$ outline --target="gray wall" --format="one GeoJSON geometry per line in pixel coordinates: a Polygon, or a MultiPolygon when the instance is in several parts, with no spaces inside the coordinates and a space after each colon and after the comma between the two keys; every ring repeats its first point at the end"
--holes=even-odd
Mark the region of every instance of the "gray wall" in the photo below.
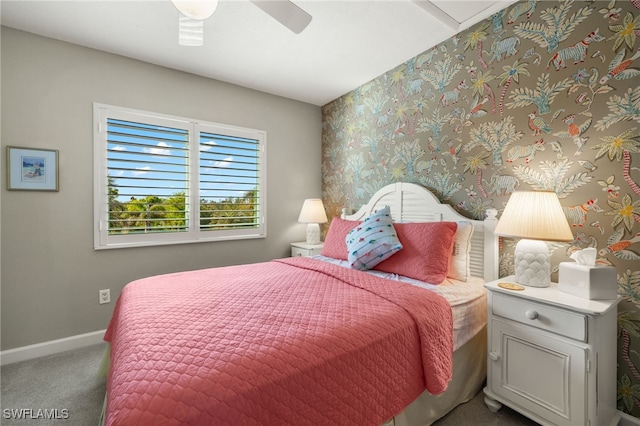
{"type": "Polygon", "coordinates": [[[1,230],[1,349],[5,350],[106,328],[116,299],[125,283],[141,277],[168,272],[264,261],[289,255],[289,242],[305,240],[305,227],[295,222],[304,198],[321,196],[321,112],[319,107],[283,98],[3,27],[1,36],[2,168],[6,167],[6,145],[54,149],[59,150],[60,192],[7,191],[4,169],[2,175],[1,230]],[[267,134],[268,198],[267,239],[93,251],[93,173],[92,102],[102,103],[265,130],[267,134]],[[98,305],[98,289],[111,288],[112,304],[98,305]]]}

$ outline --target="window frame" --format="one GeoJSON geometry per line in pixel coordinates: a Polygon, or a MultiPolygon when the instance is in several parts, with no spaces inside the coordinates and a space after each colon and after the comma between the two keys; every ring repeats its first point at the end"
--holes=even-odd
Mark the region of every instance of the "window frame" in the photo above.
{"type": "Polygon", "coordinates": [[[267,136],[266,131],[229,125],[98,103],[94,103],[93,108],[94,135],[93,139],[94,157],[94,250],[133,247],[137,247],[248,239],[266,238],[266,209],[267,205],[266,188],[266,150],[267,136]],[[188,176],[187,205],[187,230],[178,232],[140,233],[121,235],[109,235],[108,226],[109,210],[107,119],[126,120],[156,126],[163,126],[187,130],[189,139],[188,146],[187,172],[188,176]],[[201,230],[200,221],[200,132],[257,140],[258,168],[258,223],[255,228],[214,230],[201,230]]]}

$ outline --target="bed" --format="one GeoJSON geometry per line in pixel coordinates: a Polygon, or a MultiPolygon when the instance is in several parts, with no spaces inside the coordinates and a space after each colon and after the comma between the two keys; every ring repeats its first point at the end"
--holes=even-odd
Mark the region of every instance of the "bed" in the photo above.
{"type": "Polygon", "coordinates": [[[105,337],[111,348],[104,419],[106,425],[309,424],[429,424],[478,393],[486,376],[486,297],[483,282],[497,278],[497,239],[493,232],[497,220],[492,210],[483,222],[464,218],[420,185],[397,183],[382,188],[354,214],[343,213],[331,223],[320,257],[278,259],[268,262],[154,276],[127,284],[119,297],[105,337]],[[380,225],[385,237],[363,238],[361,233],[380,225]],[[366,240],[366,250],[353,249],[366,240]]]}

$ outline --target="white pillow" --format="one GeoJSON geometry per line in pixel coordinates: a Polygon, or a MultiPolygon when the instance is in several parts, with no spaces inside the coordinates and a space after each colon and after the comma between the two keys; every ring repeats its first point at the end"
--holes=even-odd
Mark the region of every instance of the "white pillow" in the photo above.
{"type": "Polygon", "coordinates": [[[461,281],[467,281],[470,275],[470,260],[471,238],[474,228],[472,223],[468,221],[458,221],[457,223],[458,227],[454,239],[451,258],[449,268],[448,277],[454,279],[461,281]]]}

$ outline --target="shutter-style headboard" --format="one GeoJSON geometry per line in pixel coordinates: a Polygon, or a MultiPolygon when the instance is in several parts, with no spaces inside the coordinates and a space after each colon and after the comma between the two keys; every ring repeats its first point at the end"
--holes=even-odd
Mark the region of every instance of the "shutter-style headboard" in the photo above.
{"type": "Polygon", "coordinates": [[[469,221],[475,225],[471,243],[471,258],[470,267],[472,275],[482,277],[488,282],[498,279],[498,263],[499,259],[498,244],[498,239],[494,232],[497,221],[497,211],[493,209],[488,210],[486,219],[482,221],[469,219],[461,215],[449,205],[440,203],[437,197],[424,187],[412,183],[398,182],[384,187],[377,191],[366,204],[353,214],[347,215],[344,210],[341,218],[349,220],[362,220],[373,212],[386,206],[390,206],[392,218],[397,222],[469,221]]]}

